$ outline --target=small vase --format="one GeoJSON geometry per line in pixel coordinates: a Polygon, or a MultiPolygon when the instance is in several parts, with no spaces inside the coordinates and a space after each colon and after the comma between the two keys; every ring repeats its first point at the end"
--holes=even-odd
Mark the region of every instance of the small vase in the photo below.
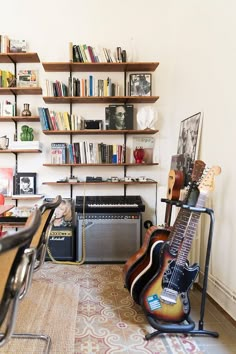
{"type": "Polygon", "coordinates": [[[31,116],[31,111],[29,109],[29,105],[30,104],[26,103],[24,105],[24,110],[22,112],[22,116],[27,117],[27,116],[31,116]]]}
{"type": "Polygon", "coordinates": [[[136,148],[133,153],[135,161],[138,164],[143,163],[144,153],[144,149],[141,147],[136,147],[136,148]]]}

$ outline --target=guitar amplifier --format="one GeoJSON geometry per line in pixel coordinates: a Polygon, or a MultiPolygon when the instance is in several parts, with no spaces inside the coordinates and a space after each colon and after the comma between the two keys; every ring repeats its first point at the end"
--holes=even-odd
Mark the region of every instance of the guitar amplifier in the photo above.
{"type": "Polygon", "coordinates": [[[107,263],[123,263],[139,249],[141,245],[141,229],[142,221],[141,213],[129,213],[86,213],[84,216],[83,213],[77,213],[76,249],[76,260],[79,261],[82,259],[82,244],[83,234],[84,232],[86,254],[85,257],[85,261],[89,263],[107,263]]]}
{"type": "MultiPolygon", "coordinates": [[[[52,255],[56,260],[67,261],[73,261],[75,257],[74,254],[75,254],[74,239],[74,233],[72,229],[68,230],[60,230],[55,232],[55,235],[53,235],[53,229],[50,234],[49,239],[48,246],[49,250],[52,255]]],[[[51,260],[47,252],[45,260],[51,260]]]]}

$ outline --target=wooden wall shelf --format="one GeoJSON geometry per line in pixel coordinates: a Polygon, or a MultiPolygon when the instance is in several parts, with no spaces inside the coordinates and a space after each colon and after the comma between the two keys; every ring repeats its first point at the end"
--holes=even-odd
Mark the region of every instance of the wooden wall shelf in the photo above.
{"type": "Polygon", "coordinates": [[[127,72],[136,71],[140,72],[142,71],[146,72],[146,71],[150,72],[155,71],[159,64],[158,62],[138,62],[116,63],[82,63],[60,62],[43,62],[42,64],[46,72],[90,72],[127,72]]]}
{"type": "Polygon", "coordinates": [[[87,130],[43,130],[44,135],[65,135],[69,134],[78,135],[92,135],[90,134],[99,135],[120,135],[124,134],[135,135],[150,135],[155,134],[160,130],[145,129],[147,130],[100,130],[91,129],[87,130]]]}
{"type": "Polygon", "coordinates": [[[37,53],[33,53],[27,52],[29,53],[0,53],[0,63],[35,63],[40,62],[40,60],[37,53]]]}
{"type": "Polygon", "coordinates": [[[103,181],[105,182],[44,182],[41,184],[50,185],[58,185],[56,186],[65,185],[84,185],[82,186],[89,185],[126,185],[145,184],[157,184],[157,181],[149,181],[141,182],[137,181],[127,182],[123,181],[117,182],[109,182],[103,181]]]}
{"type": "Polygon", "coordinates": [[[39,116],[32,116],[28,117],[18,116],[0,116],[0,122],[13,122],[11,121],[16,122],[38,122],[40,121],[39,116]]]}
{"type": "Polygon", "coordinates": [[[93,96],[89,97],[74,96],[72,97],[60,96],[62,97],[47,96],[43,96],[43,99],[45,103],[62,104],[71,104],[75,103],[86,104],[109,104],[122,103],[126,104],[135,103],[155,103],[159,98],[159,96],[117,96],[97,97],[93,96]]]}
{"type": "Polygon", "coordinates": [[[134,167],[138,167],[151,166],[155,166],[160,164],[158,163],[146,163],[142,164],[130,163],[122,163],[118,164],[114,163],[103,163],[85,164],[72,164],[68,163],[64,164],[56,164],[46,163],[42,165],[44,166],[53,167],[61,167],[68,166],[77,167],[75,166],[82,167],[121,167],[127,166],[134,167]]]}
{"type": "Polygon", "coordinates": [[[0,95],[8,95],[12,94],[17,95],[41,95],[42,93],[42,88],[40,87],[16,87],[2,88],[1,86],[0,91],[0,95]]]}

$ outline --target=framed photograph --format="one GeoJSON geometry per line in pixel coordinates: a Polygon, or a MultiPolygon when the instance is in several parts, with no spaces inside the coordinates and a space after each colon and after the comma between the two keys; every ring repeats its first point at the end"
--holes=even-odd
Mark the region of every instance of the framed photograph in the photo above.
{"type": "Polygon", "coordinates": [[[38,85],[38,71],[36,70],[21,70],[18,72],[17,79],[17,85],[20,87],[37,87],[38,85]]]}
{"type": "Polygon", "coordinates": [[[151,92],[152,86],[151,78],[152,78],[151,74],[147,73],[140,73],[136,74],[130,74],[130,96],[151,96],[151,92]]]}
{"type": "Polygon", "coordinates": [[[22,173],[17,173],[17,175],[15,177],[15,194],[24,195],[29,194],[27,195],[32,195],[36,194],[36,173],[33,173],[26,172],[22,173]]]}
{"type": "Polygon", "coordinates": [[[133,112],[134,110],[133,105],[111,105],[105,108],[106,120],[106,129],[109,130],[132,130],[133,128],[133,112]]]}
{"type": "Polygon", "coordinates": [[[179,165],[181,165],[181,168],[184,172],[185,176],[185,185],[187,185],[190,180],[191,176],[191,172],[193,165],[194,161],[198,158],[199,145],[201,132],[202,120],[201,112],[199,112],[181,121],[178,141],[177,152],[178,156],[177,163],[177,170],[179,165]],[[180,163],[181,160],[181,164],[180,163]]]}

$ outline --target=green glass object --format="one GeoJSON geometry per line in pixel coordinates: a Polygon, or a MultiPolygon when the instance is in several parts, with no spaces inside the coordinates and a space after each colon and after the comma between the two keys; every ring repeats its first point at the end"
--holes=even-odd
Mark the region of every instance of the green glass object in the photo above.
{"type": "Polygon", "coordinates": [[[33,141],[34,137],[33,133],[33,129],[30,127],[26,125],[23,125],[21,128],[22,133],[21,131],[20,137],[21,141],[33,141]]]}

